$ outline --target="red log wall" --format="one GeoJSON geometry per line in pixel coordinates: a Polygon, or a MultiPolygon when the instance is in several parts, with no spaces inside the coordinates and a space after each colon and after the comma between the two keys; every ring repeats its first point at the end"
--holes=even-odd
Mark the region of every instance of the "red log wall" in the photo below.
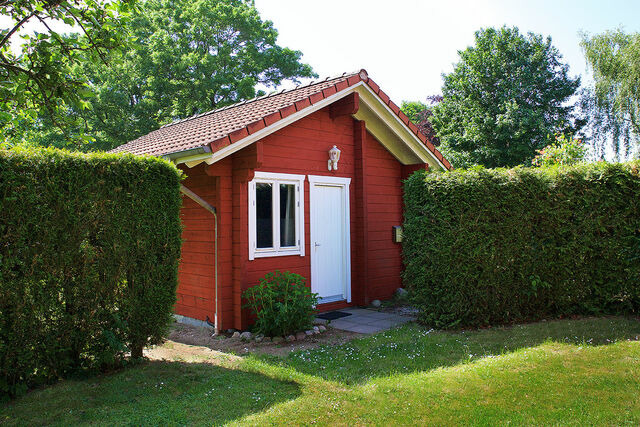
{"type": "MultiPolygon", "coordinates": [[[[185,316],[203,320],[207,317],[213,319],[214,311],[214,219],[211,214],[187,197],[183,195],[183,206],[181,210],[181,217],[183,225],[183,233],[182,256],[178,271],[178,278],[177,301],[175,307],[175,313],[185,316]]],[[[185,182],[186,186],[212,205],[217,205],[215,180],[206,174],[202,165],[189,169],[183,166],[180,168],[188,174],[188,178],[185,182]]]]}
{"type": "MultiPolygon", "coordinates": [[[[406,170],[381,144],[366,131],[364,124],[345,114],[331,119],[329,107],[310,115],[264,138],[259,142],[212,166],[199,165],[192,169],[183,169],[188,176],[184,184],[217,208],[219,220],[219,307],[221,328],[246,328],[248,321],[247,311],[241,309],[241,292],[255,284],[265,273],[278,269],[291,271],[310,279],[310,224],[309,182],[305,180],[305,255],[248,259],[248,202],[247,185],[253,176],[252,166],[259,171],[311,175],[327,175],[352,178],[350,189],[352,268],[352,299],[354,304],[368,304],[371,300],[389,298],[401,284],[401,245],[392,242],[392,226],[402,223],[402,192],[401,181],[406,170]],[[341,149],[339,169],[331,172],[327,170],[328,150],[335,144],[341,149]]],[[[213,218],[210,214],[185,197],[182,213],[184,228],[183,258],[180,264],[178,298],[176,313],[203,320],[207,316],[213,320],[213,218]]]]}

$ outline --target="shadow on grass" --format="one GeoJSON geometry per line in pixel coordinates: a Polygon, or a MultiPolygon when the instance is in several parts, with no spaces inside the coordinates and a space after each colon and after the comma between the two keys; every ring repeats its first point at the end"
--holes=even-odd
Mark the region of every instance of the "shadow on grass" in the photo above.
{"type": "Polygon", "coordinates": [[[276,404],[296,398],[302,394],[297,384],[279,381],[260,374],[229,369],[209,364],[159,361],[152,361],[112,374],[81,381],[66,381],[44,389],[36,390],[23,397],[0,407],[0,425],[69,425],[92,423],[115,425],[155,425],[178,424],[183,425],[204,424],[209,425],[226,423],[266,409],[276,404]]]}
{"type": "Polygon", "coordinates": [[[373,378],[400,373],[409,373],[456,365],[488,356],[500,355],[526,347],[533,347],[548,341],[585,345],[605,345],[621,340],[640,339],[640,321],[634,318],[608,317],[550,321],[500,328],[450,332],[434,331],[412,324],[333,347],[323,347],[311,350],[294,352],[284,359],[267,356],[253,356],[268,362],[290,367],[300,372],[346,384],[362,384],[373,378]]]}

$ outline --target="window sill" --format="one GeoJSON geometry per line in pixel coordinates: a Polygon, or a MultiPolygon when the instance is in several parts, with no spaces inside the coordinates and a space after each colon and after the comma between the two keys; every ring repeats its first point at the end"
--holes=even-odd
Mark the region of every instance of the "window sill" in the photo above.
{"type": "Polygon", "coordinates": [[[296,256],[304,256],[304,255],[299,248],[290,250],[268,251],[254,251],[254,259],[261,258],[273,257],[296,256]]]}

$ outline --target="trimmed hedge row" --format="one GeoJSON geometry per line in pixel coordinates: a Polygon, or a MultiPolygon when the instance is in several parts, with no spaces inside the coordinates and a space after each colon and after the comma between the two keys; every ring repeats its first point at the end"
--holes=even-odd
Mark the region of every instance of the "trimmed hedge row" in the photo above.
{"type": "Polygon", "coordinates": [[[159,342],[170,321],[177,283],[177,268],[181,244],[180,205],[180,172],[168,162],[156,158],[109,154],[82,154],[50,149],[16,149],[0,151],[0,397],[18,394],[31,387],[84,371],[107,369],[119,365],[130,350],[132,357],[140,357],[146,344],[159,342]]]}
{"type": "Polygon", "coordinates": [[[417,172],[405,182],[405,213],[403,255],[405,263],[404,280],[421,312],[420,321],[438,327],[456,327],[501,324],[577,314],[611,314],[638,313],[640,307],[640,162],[612,164],[604,162],[567,168],[526,168],[486,170],[476,169],[440,173],[417,172]]]}

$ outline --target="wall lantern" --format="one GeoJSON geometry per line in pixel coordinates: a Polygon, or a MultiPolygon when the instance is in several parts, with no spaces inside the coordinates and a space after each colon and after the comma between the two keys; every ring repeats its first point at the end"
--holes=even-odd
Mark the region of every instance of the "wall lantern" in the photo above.
{"type": "Polygon", "coordinates": [[[335,144],[332,149],[329,152],[328,169],[329,171],[338,169],[338,162],[340,158],[340,154],[341,152],[337,147],[335,144]]]}

